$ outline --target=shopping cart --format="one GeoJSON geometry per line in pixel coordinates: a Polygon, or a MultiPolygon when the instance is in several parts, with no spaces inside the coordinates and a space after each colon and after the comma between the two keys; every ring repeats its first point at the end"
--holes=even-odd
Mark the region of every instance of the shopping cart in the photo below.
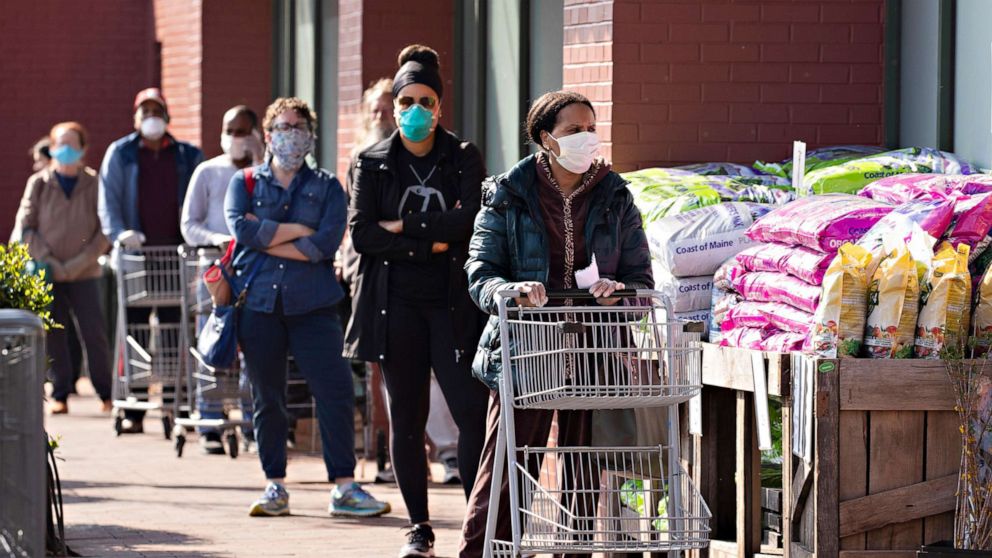
{"type": "Polygon", "coordinates": [[[238,430],[250,425],[251,421],[242,403],[249,397],[247,386],[241,380],[241,367],[240,360],[232,368],[217,368],[206,364],[196,347],[198,333],[213,307],[209,294],[202,282],[203,272],[224,254],[216,247],[192,247],[184,245],[178,248],[182,289],[181,314],[181,342],[185,373],[180,376],[180,384],[176,391],[185,392],[185,397],[177,397],[175,403],[176,418],[173,434],[177,457],[182,457],[187,438],[187,430],[204,429],[216,430],[226,442],[228,455],[234,460],[239,454],[239,441],[238,430]],[[200,411],[204,408],[216,409],[222,417],[212,418],[201,416],[200,411]],[[231,410],[237,410],[240,418],[236,420],[229,418],[231,410]]]}
{"type": "Polygon", "coordinates": [[[135,248],[126,248],[117,244],[113,256],[117,277],[118,315],[114,345],[115,369],[113,386],[115,421],[115,430],[120,436],[126,411],[140,411],[161,410],[165,439],[171,438],[174,417],[171,399],[183,368],[183,359],[180,353],[182,334],[178,316],[183,294],[180,271],[181,260],[176,246],[162,246],[135,248]],[[161,388],[161,402],[152,402],[148,396],[155,387],[161,388]]]}
{"type": "Polygon", "coordinates": [[[668,552],[670,556],[708,546],[710,511],[680,463],[678,406],[701,392],[701,349],[699,334],[689,333],[672,317],[671,302],[661,293],[643,290],[617,292],[622,301],[614,306],[572,306],[573,301],[593,303],[587,291],[548,293],[551,300],[564,300],[566,305],[537,308],[509,306],[508,301],[520,295],[515,291],[500,292],[498,302],[503,371],[499,393],[501,408],[493,479],[501,479],[505,462],[508,472],[512,541],[493,540],[502,483],[493,481],[486,532],[487,555],[506,558],[545,553],[593,553],[668,552]],[[516,447],[513,409],[577,410],[659,408],[668,407],[662,443],[636,447],[516,447]]]}

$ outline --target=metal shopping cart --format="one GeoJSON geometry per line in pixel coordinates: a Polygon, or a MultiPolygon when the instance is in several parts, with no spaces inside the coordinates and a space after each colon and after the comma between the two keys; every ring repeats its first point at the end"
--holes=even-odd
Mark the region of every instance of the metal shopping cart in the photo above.
{"type": "Polygon", "coordinates": [[[126,249],[118,244],[113,255],[117,278],[118,314],[114,346],[115,370],[113,386],[115,421],[115,430],[120,436],[126,411],[161,410],[165,439],[171,438],[174,417],[172,401],[183,367],[183,359],[181,355],[182,335],[179,317],[183,296],[180,255],[176,246],[161,246],[126,249]],[[149,396],[155,387],[161,388],[161,402],[152,402],[149,396]]]}
{"type": "Polygon", "coordinates": [[[617,294],[622,300],[615,306],[597,306],[585,290],[549,294],[552,300],[564,300],[566,305],[535,308],[508,306],[508,301],[520,295],[517,291],[500,292],[498,304],[503,371],[500,388],[500,435],[497,439],[494,479],[501,479],[505,462],[508,472],[512,541],[493,540],[502,483],[493,481],[486,535],[489,556],[515,558],[522,555],[557,553],[669,552],[669,556],[708,546],[710,512],[680,462],[678,405],[701,393],[701,348],[698,334],[686,332],[682,324],[672,319],[671,302],[655,291],[624,291],[617,294]],[[594,409],[638,409],[667,407],[667,424],[660,444],[634,447],[516,447],[513,409],[589,410],[594,409]],[[590,302],[592,306],[572,306],[571,302],[590,302]]]}
{"type": "Polygon", "coordinates": [[[173,433],[177,457],[182,457],[187,438],[187,430],[206,428],[216,430],[227,444],[227,454],[233,459],[239,455],[239,430],[252,424],[243,402],[249,398],[248,387],[241,379],[241,364],[231,368],[218,368],[207,365],[196,348],[198,333],[213,307],[209,294],[202,282],[203,272],[224,254],[216,247],[192,247],[184,245],[178,248],[182,289],[181,314],[181,343],[185,374],[180,374],[180,385],[176,390],[185,393],[185,397],[177,397],[175,403],[175,413],[177,417],[173,433]],[[201,415],[203,408],[215,411],[218,416],[208,417],[201,415]],[[232,420],[229,413],[236,409],[240,418],[232,420]]]}

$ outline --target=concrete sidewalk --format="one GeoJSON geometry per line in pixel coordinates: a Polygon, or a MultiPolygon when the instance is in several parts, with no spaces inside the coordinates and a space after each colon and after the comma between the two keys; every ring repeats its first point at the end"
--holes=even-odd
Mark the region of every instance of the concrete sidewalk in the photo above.
{"type": "MultiPolygon", "coordinates": [[[[158,413],[150,414],[145,423],[146,434],[114,437],[111,418],[97,414],[98,402],[92,395],[70,398],[70,414],[45,418],[48,431],[61,439],[59,471],[62,479],[68,544],[83,556],[118,557],[221,557],[276,556],[393,557],[405,541],[406,510],[396,485],[369,486],[374,495],[391,503],[394,512],[384,517],[362,521],[330,518],[326,512],[330,496],[322,461],[316,457],[291,454],[287,482],[294,516],[281,518],[249,518],[247,511],[250,503],[260,494],[265,481],[256,455],[248,454],[233,460],[227,457],[202,455],[193,435],[183,458],[177,460],[171,443],[164,440],[158,413]]],[[[437,539],[437,556],[455,556],[465,505],[462,488],[433,484],[430,489],[430,508],[437,539]]],[[[375,464],[360,464],[357,473],[362,481],[374,477],[375,464]]]]}

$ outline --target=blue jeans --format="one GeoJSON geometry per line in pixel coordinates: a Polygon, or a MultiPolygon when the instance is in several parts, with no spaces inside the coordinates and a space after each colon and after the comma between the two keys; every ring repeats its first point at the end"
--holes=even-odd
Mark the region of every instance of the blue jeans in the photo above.
{"type": "Polygon", "coordinates": [[[268,479],[286,477],[288,418],[286,400],[288,355],[292,354],[315,399],[325,464],[330,481],[353,476],[356,463],[354,433],[354,390],[351,368],[343,356],[343,334],[336,309],[332,307],[315,310],[305,314],[288,316],[283,313],[281,302],[278,298],[273,313],[259,312],[244,308],[239,311],[238,335],[251,385],[254,404],[253,419],[258,450],[263,470],[268,479]]]}

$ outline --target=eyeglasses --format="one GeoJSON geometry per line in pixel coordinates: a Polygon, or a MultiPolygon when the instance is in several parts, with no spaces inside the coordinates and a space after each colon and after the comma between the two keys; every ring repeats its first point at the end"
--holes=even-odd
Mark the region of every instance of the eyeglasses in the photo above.
{"type": "Polygon", "coordinates": [[[284,132],[288,132],[294,130],[305,131],[309,131],[309,126],[306,122],[302,122],[298,124],[293,125],[283,122],[272,124],[271,129],[273,131],[284,132]]]}
{"type": "Polygon", "coordinates": [[[409,96],[401,96],[396,99],[398,106],[403,109],[410,108],[415,102],[428,109],[432,109],[437,105],[438,101],[437,97],[427,96],[420,97],[419,100],[409,96]]]}

